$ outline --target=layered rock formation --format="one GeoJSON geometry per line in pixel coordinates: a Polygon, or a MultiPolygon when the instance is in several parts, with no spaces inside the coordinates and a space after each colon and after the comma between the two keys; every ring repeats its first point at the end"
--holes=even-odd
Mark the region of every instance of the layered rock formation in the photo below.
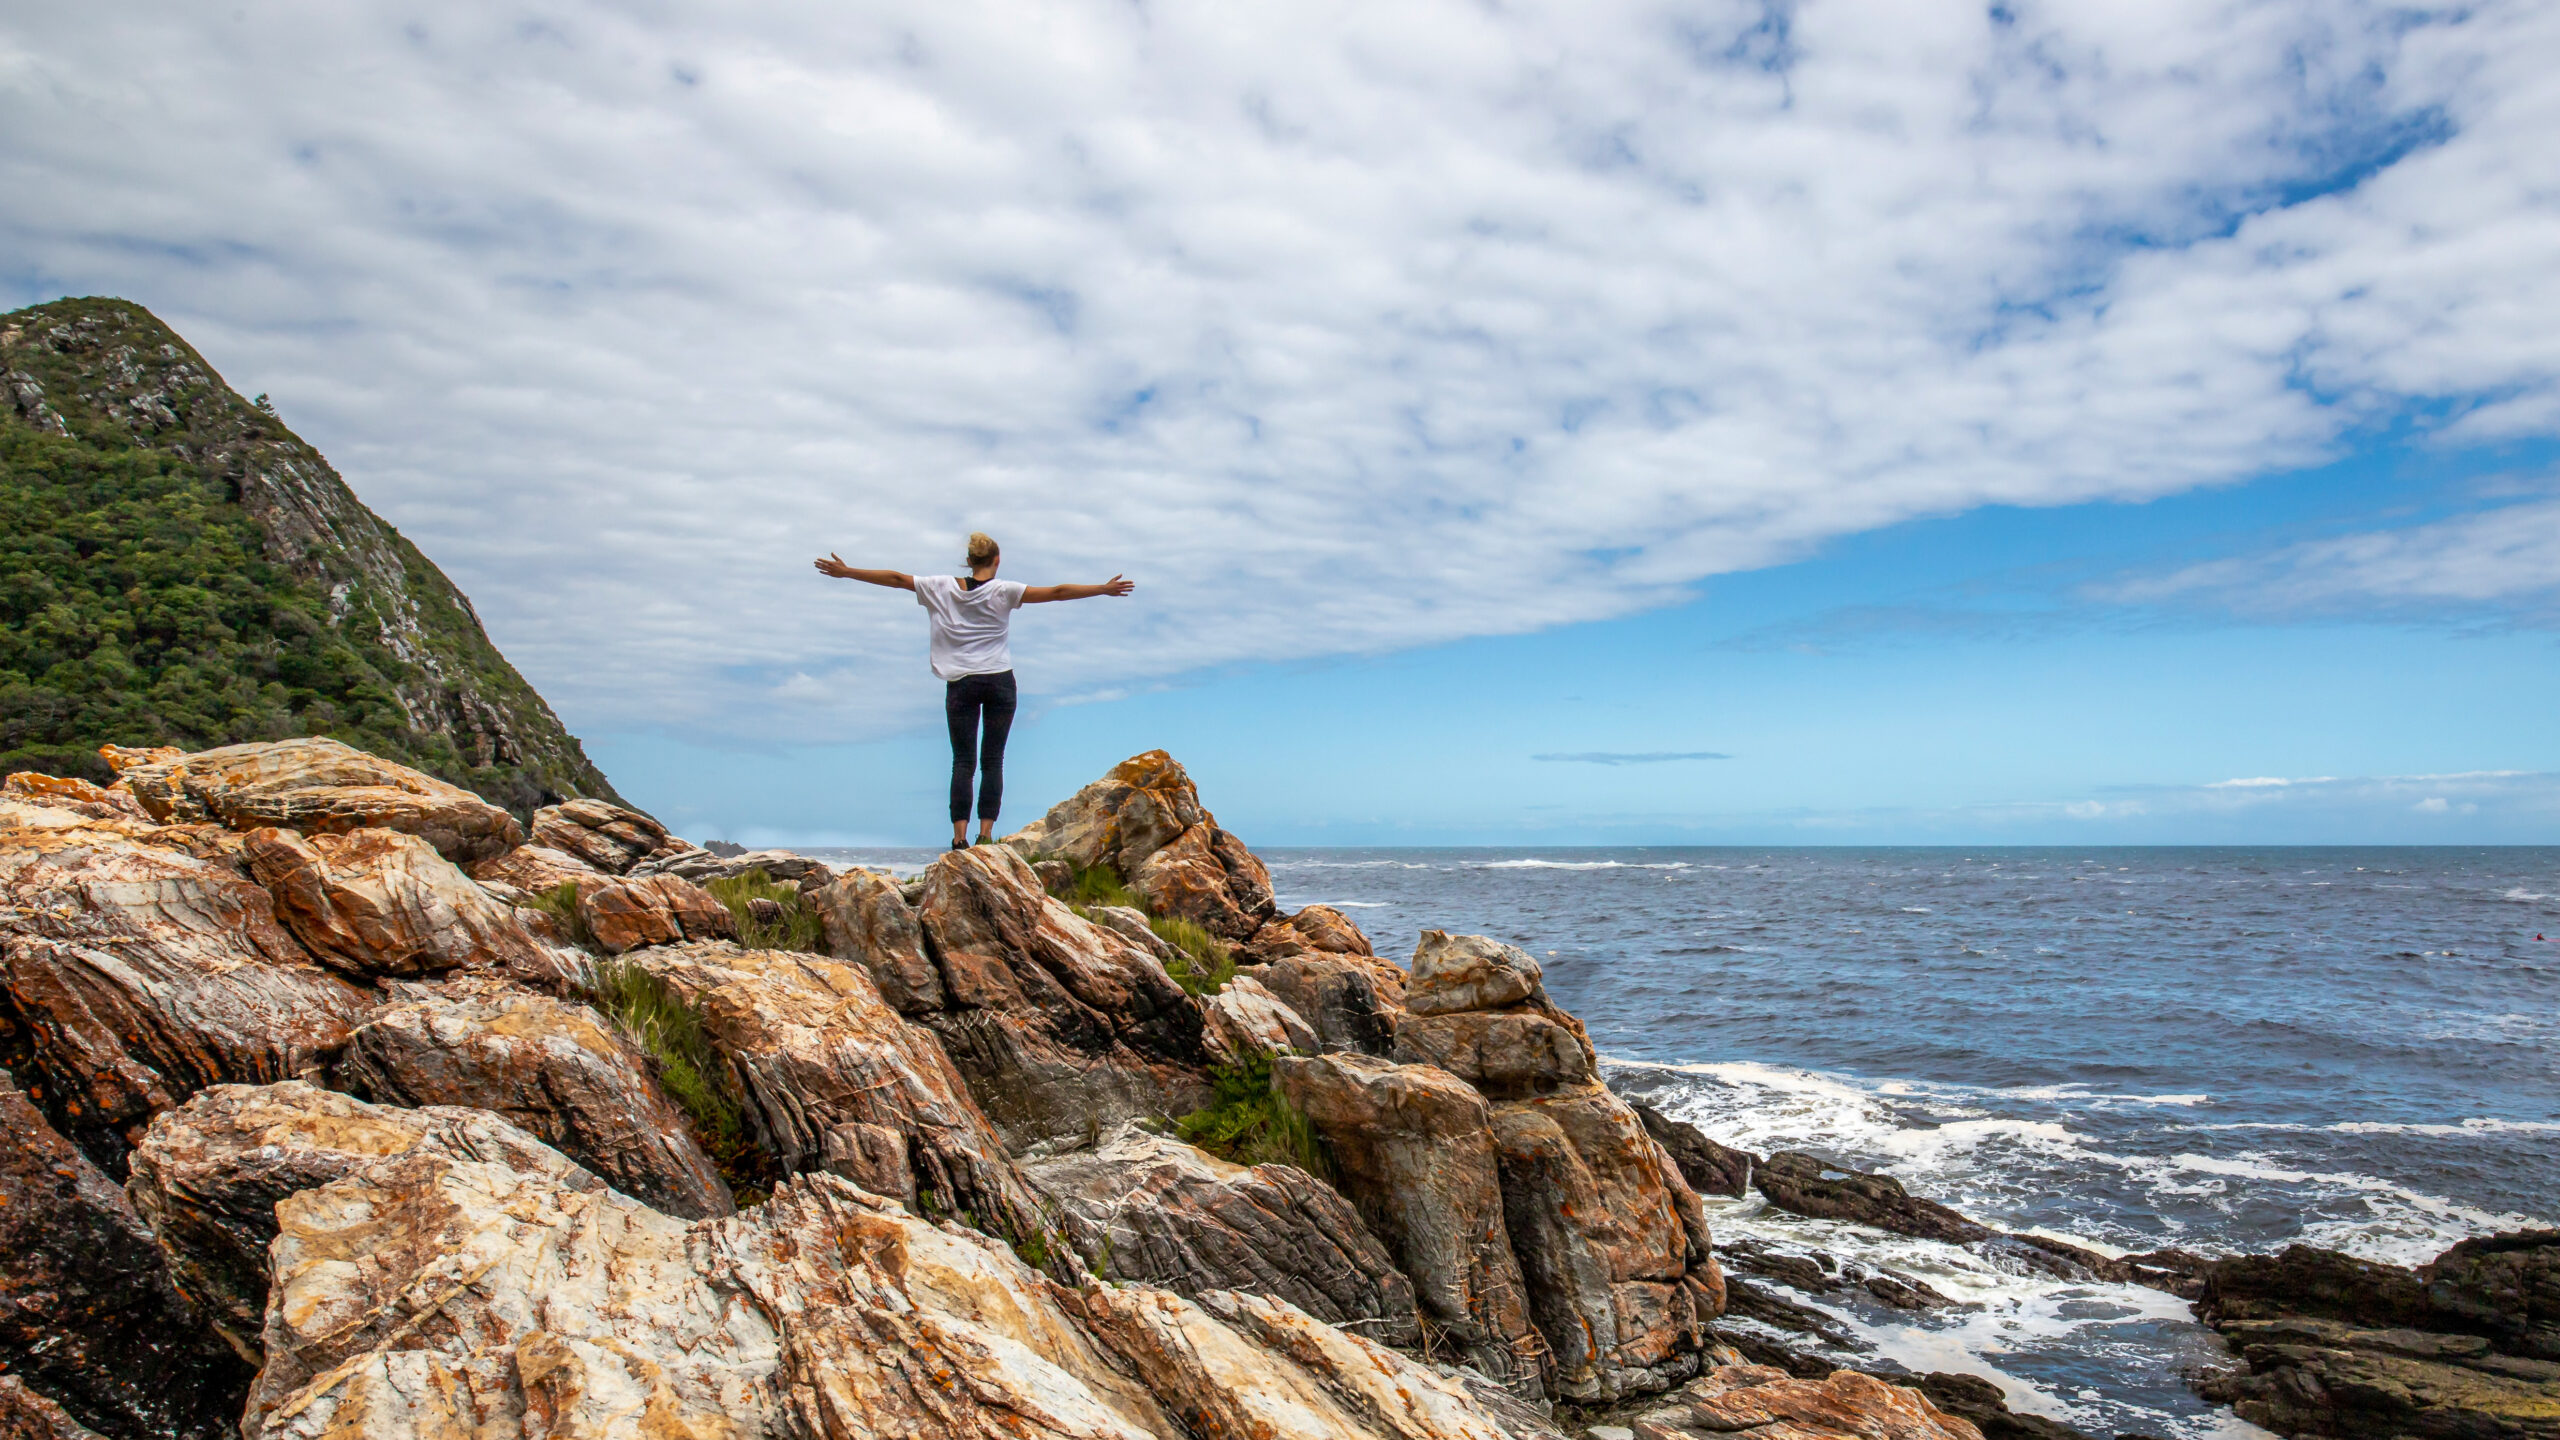
{"type": "Polygon", "coordinates": [[[500,991],[470,998],[425,997],[381,1008],[352,1033],[339,1073],[349,1087],[381,1103],[406,1107],[470,1107],[502,1117],[590,1168],[619,1190],[675,1216],[701,1218],[731,1213],[732,1197],[680,1111],[662,1092],[639,1049],[590,1007],[530,993],[500,991]]]}
{"type": "Polygon", "coordinates": [[[298,1081],[269,1086],[217,1085],[154,1120],[136,1153],[126,1192],[155,1237],[177,1288],[239,1353],[255,1362],[263,1356],[269,1249],[277,1234],[277,1202],[327,1184],[375,1160],[417,1152],[487,1162],[583,1191],[604,1186],[584,1168],[487,1111],[455,1107],[402,1108],[372,1105],[298,1081]]]}
{"type": "Polygon", "coordinates": [[[1048,895],[1030,866],[1010,847],[982,846],[949,855],[928,868],[918,917],[937,964],[943,1007],[924,1016],[969,1081],[981,1105],[1012,1147],[1094,1140],[1128,1120],[1185,1113],[1206,1102],[1204,1018],[1200,1005],[1183,991],[1152,952],[1106,927],[1085,920],[1048,895]]]}
{"type": "Polygon", "coordinates": [[[225,1440],[252,1371],[217,1336],[173,1285],[150,1230],[114,1183],[51,1126],[0,1071],[0,1122],[10,1139],[0,1150],[0,1365],[35,1391],[10,1396],[7,1414],[41,1428],[57,1428],[56,1416],[115,1437],[175,1436],[193,1440],[225,1440]]]}
{"type": "MultiPolygon", "coordinates": [[[[1607,1403],[1662,1392],[1733,1356],[1708,1330],[1727,1294],[1683,1160],[1706,1152],[1601,1087],[1589,1042],[1524,952],[1485,938],[1428,932],[1407,973],[1335,911],[1274,912],[1263,873],[1164,756],[1140,756],[1042,822],[1063,867],[1121,865],[1150,908],[1213,928],[1244,963],[1220,990],[1135,913],[1077,914],[1014,846],[946,854],[911,882],[777,854],[716,856],[601,802],[546,807],[525,837],[379,762],[283,741],[213,754],[118,752],[123,788],[28,780],[0,795],[0,914],[7,1052],[95,1164],[131,1169],[127,1199],[97,1170],[83,1195],[131,1262],[98,1270],[116,1303],[63,1314],[148,1316],[158,1350],[232,1368],[187,1393],[250,1439],[471,1434],[1313,1436],[1351,1440],[1549,1437],[1543,1397],[1607,1403]],[[1314,1132],[1290,1163],[1235,1164],[1171,1137],[1170,1123],[1265,1070],[1276,1089],[1257,1112],[1314,1132]],[[702,886],[753,868],[789,887],[731,910],[702,886]],[[764,1168],[730,1192],[739,1155],[764,1168]]],[[[1944,1417],[1831,1380],[1800,1392],[1732,1378],[1684,1392],[1670,1423],[1925,1437],[1944,1417]]],[[[16,1413],[128,1437],[206,1433],[116,1394],[110,1351],[60,1347],[16,1413]]]]}
{"type": "Polygon", "coordinates": [[[2545,1440],[2560,1433],[2560,1231],[2541,1230],[2467,1239],[2414,1271],[2299,1245],[2275,1256],[2242,1256],[2210,1265],[2196,1310],[2233,1348],[2240,1367],[2202,1382],[2200,1392],[2278,1434],[2360,1440],[2413,1436],[2468,1440],[2545,1440]]]}
{"type": "Polygon", "coordinates": [[[1244,1168],[1132,1126],[1095,1148],[1028,1162],[1024,1173],[1056,1210],[1088,1269],[1101,1278],[1144,1281],[1196,1299],[1214,1291],[1234,1290],[1278,1298],[1315,1317],[1388,1345],[1410,1347],[1420,1339],[1412,1284],[1339,1193],[1295,1166],[1270,1164],[1244,1168]]]}
{"type": "Polygon", "coordinates": [[[146,826],[15,805],[0,811],[0,1019],[23,1082],[55,1125],[112,1174],[122,1173],[124,1154],[150,1116],[210,1083],[262,1083],[317,1072],[371,1004],[368,994],[321,969],[276,918],[274,898],[232,863],[199,858],[183,846],[192,836],[159,836],[146,826]]]}
{"type": "Polygon", "coordinates": [[[1079,867],[1110,865],[1154,912],[1187,918],[1231,941],[1247,941],[1272,918],[1275,910],[1268,871],[1237,838],[1217,825],[1182,766],[1160,749],[1131,758],[1004,841],[1025,855],[1062,860],[1079,867]]]}

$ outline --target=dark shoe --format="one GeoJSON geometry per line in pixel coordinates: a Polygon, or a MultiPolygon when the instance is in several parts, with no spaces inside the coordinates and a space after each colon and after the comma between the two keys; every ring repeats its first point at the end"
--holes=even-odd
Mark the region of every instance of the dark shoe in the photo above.
{"type": "Polygon", "coordinates": [[[979,845],[995,845],[1002,842],[991,836],[980,836],[972,844],[979,845]]]}
{"type": "Polygon", "coordinates": [[[955,852],[964,850],[970,848],[967,844],[960,840],[955,840],[950,844],[950,849],[955,852]]]}

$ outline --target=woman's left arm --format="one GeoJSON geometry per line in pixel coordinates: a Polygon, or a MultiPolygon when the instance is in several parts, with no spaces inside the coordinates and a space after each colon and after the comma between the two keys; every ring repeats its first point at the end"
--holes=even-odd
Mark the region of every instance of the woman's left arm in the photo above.
{"type": "Polygon", "coordinates": [[[1099,584],[1076,584],[1030,587],[1024,591],[1023,603],[1039,603],[1106,596],[1125,597],[1133,591],[1135,583],[1115,574],[1109,581],[1099,584]]]}

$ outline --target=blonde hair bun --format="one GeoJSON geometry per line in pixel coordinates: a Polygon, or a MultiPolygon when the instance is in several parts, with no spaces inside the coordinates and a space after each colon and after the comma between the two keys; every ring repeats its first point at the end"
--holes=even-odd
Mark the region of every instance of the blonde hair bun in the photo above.
{"type": "Polygon", "coordinates": [[[972,532],[968,538],[966,553],[967,562],[973,567],[981,566],[996,558],[1000,552],[995,540],[984,532],[972,532]]]}

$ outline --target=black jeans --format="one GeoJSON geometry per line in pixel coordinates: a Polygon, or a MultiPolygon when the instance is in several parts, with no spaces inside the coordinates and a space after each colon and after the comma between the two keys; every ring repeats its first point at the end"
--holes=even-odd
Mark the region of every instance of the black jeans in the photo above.
{"type": "Polygon", "coordinates": [[[978,786],[977,811],[979,819],[991,821],[998,815],[1002,796],[1002,771],[1004,750],[1017,703],[1015,675],[1010,671],[968,676],[947,683],[946,714],[953,754],[950,800],[951,821],[959,825],[969,816],[973,769],[984,775],[978,786]]]}

